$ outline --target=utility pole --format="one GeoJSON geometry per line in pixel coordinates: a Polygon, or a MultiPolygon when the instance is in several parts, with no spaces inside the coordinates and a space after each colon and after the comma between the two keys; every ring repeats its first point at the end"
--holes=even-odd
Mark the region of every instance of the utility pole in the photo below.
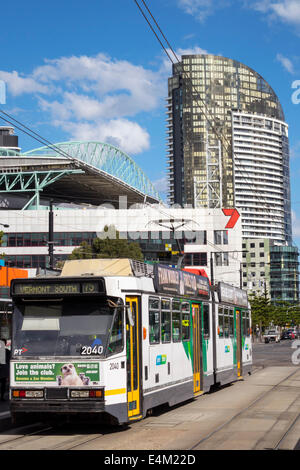
{"type": "Polygon", "coordinates": [[[211,284],[213,287],[214,283],[214,275],[213,258],[213,252],[210,252],[210,278],[211,284]]]}
{"type": "Polygon", "coordinates": [[[54,230],[53,211],[53,201],[51,198],[50,202],[49,219],[49,231],[48,242],[49,262],[49,266],[51,270],[54,269],[54,255],[53,257],[54,251],[54,230]]]}
{"type": "Polygon", "coordinates": [[[240,271],[239,269],[240,273],[240,289],[242,289],[243,285],[242,269],[242,264],[240,261],[240,271]]]}

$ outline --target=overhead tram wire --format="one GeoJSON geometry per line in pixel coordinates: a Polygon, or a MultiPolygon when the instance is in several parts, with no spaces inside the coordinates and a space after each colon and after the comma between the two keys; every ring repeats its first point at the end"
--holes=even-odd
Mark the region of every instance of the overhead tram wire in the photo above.
{"type": "MultiPolygon", "coordinates": [[[[69,155],[59,148],[49,142],[45,140],[41,140],[17,125],[13,122],[7,119],[0,115],[0,118],[6,122],[10,124],[15,128],[26,134],[30,137],[39,142],[44,146],[47,147],[52,150],[56,153],[60,154],[62,156],[71,160],[76,164],[76,160],[70,155],[69,155]]],[[[42,136],[41,139],[43,139],[42,136]]],[[[33,131],[32,132],[35,134],[33,131]]]]}
{"type": "Polygon", "coordinates": [[[0,113],[1,113],[13,120],[15,122],[12,122],[9,120],[0,115],[0,118],[19,130],[45,146],[65,157],[74,161],[74,157],[73,157],[60,148],[37,133],[19,121],[9,114],[0,109],[0,113]],[[23,127],[20,127],[16,124],[18,124],[23,127]]]}
{"type": "MultiPolygon", "coordinates": [[[[234,152],[232,146],[232,144],[221,129],[221,135],[208,117],[204,110],[203,113],[212,130],[215,134],[223,143],[223,144],[228,143],[225,146],[226,149],[231,151],[234,157],[234,152]]],[[[149,13],[155,24],[158,30],[166,42],[171,51],[176,59],[177,63],[181,63],[177,55],[164,34],[161,29],[151,12],[145,1],[146,0],[141,0],[149,13]]],[[[204,101],[199,93],[193,84],[189,73],[182,71],[182,75],[191,82],[192,91],[196,94],[198,103],[201,102],[204,107],[212,118],[212,122],[216,123],[215,118],[211,114],[204,101]]],[[[150,22],[137,0],[134,0],[140,11],[147,22],[152,31],[155,35],[162,47],[165,52],[173,65],[175,65],[174,60],[170,56],[166,48],[162,43],[150,22]]],[[[264,198],[264,200],[258,195],[258,199],[262,204],[265,210],[267,210],[270,214],[270,205],[264,198]]],[[[249,178],[249,173],[243,170],[243,174],[249,178]]],[[[252,189],[256,190],[255,186],[250,182],[252,189]]],[[[249,180],[246,180],[248,184],[249,184],[249,180]]]]}

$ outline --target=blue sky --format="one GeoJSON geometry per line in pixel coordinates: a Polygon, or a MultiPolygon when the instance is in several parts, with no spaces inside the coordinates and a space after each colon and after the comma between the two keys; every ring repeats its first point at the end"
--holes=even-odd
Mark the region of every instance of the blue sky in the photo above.
{"type": "MultiPolygon", "coordinates": [[[[110,142],[127,152],[162,191],[166,187],[165,168],[165,99],[167,95],[167,78],[170,74],[171,66],[133,0],[89,0],[85,3],[75,0],[43,2],[35,0],[16,0],[1,5],[1,21],[0,79],[5,81],[7,89],[6,102],[3,109],[53,143],[69,140],[86,139],[110,142]]],[[[152,0],[147,3],[177,54],[204,51],[238,60],[259,72],[271,85],[281,101],[290,130],[292,208],[294,220],[294,241],[300,248],[300,103],[300,0],[152,0]]],[[[20,144],[24,151],[41,146],[36,142],[18,130],[20,144]]]]}

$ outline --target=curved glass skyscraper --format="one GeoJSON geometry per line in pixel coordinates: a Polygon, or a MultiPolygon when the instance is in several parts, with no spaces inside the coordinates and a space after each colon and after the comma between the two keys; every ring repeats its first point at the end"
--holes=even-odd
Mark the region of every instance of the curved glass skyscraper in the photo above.
{"type": "Polygon", "coordinates": [[[279,244],[290,244],[292,239],[291,224],[288,129],[280,102],[270,85],[254,70],[237,61],[220,56],[206,55],[187,55],[182,57],[181,62],[173,66],[173,74],[169,81],[167,108],[167,151],[170,203],[189,204],[195,207],[217,207],[224,208],[237,207],[242,214],[243,238],[268,238],[279,244]]]}

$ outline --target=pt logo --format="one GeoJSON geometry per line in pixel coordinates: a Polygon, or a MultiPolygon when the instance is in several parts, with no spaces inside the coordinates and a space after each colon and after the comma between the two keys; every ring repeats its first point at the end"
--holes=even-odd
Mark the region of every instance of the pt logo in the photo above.
{"type": "Polygon", "coordinates": [[[29,350],[23,347],[22,349],[15,349],[14,351],[14,355],[22,355],[23,353],[28,351],[29,350]]]}

